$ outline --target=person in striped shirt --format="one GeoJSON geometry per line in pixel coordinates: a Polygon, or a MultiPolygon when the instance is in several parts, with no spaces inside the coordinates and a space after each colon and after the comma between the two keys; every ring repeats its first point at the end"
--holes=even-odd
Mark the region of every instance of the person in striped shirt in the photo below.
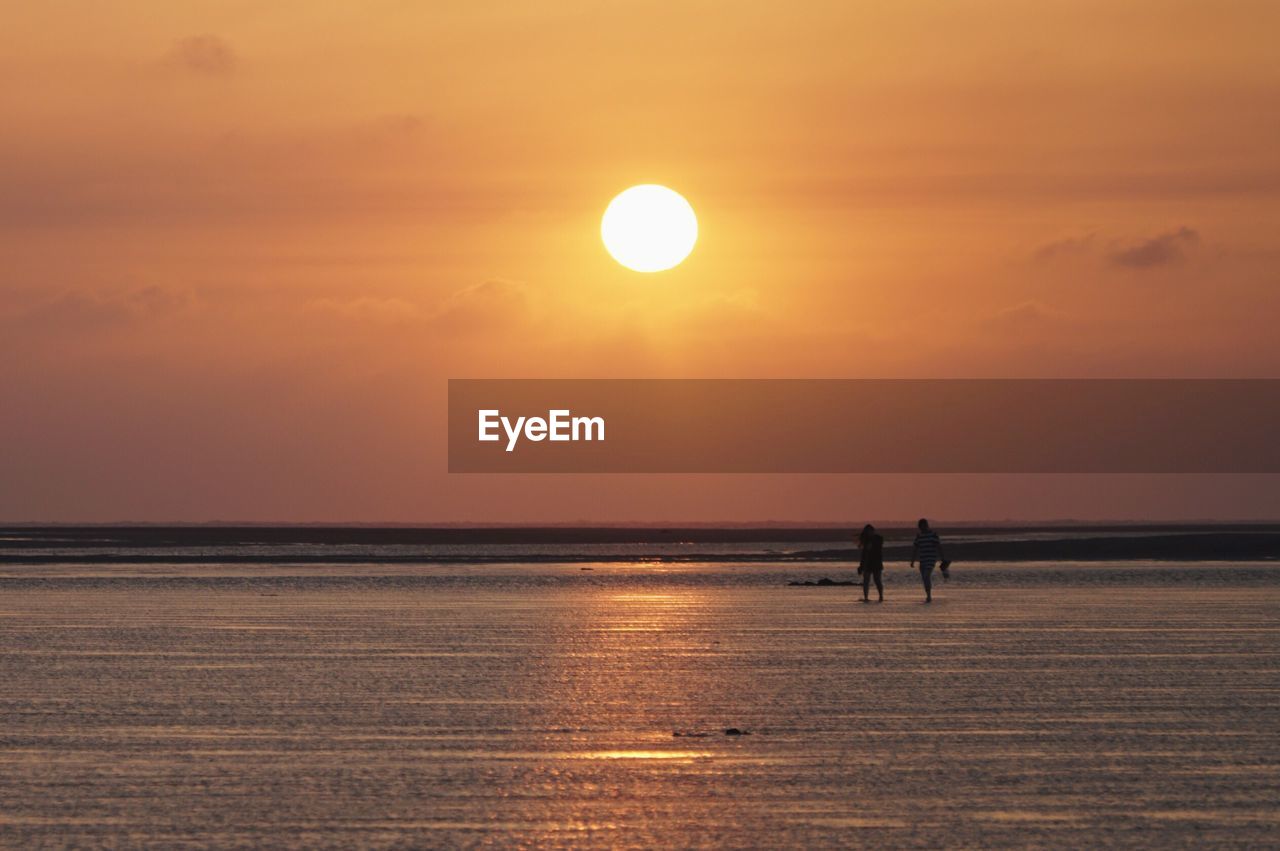
{"type": "Polygon", "coordinates": [[[911,561],[911,566],[915,567],[918,560],[922,582],[926,595],[925,603],[932,603],[932,573],[936,564],[942,557],[942,549],[938,534],[930,528],[927,519],[921,518],[918,522],[918,533],[914,540],[911,561]]]}

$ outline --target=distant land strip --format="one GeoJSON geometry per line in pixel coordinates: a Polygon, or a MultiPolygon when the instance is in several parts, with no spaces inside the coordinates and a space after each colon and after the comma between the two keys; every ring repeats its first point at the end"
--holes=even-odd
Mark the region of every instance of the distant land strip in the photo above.
{"type": "MultiPolygon", "coordinates": [[[[366,553],[167,553],[158,545],[145,552],[78,552],[64,543],[28,542],[24,551],[0,548],[0,564],[474,564],[547,563],[764,563],[857,562],[859,552],[854,548],[718,553],[605,552],[597,553],[500,552],[452,553],[431,552],[386,554],[366,553]],[[39,552],[57,547],[61,552],[39,552]]],[[[1263,530],[1132,534],[1028,540],[948,541],[944,538],[946,556],[958,562],[1185,561],[1257,561],[1280,560],[1280,530],[1270,527],[1263,530]]],[[[909,543],[890,539],[885,554],[888,561],[906,561],[909,557],[909,543]]]]}
{"type": "MultiPolygon", "coordinates": [[[[852,541],[863,524],[860,520],[847,525],[737,524],[575,526],[571,525],[529,526],[437,526],[305,524],[301,525],[218,523],[200,524],[0,524],[0,549],[43,547],[71,548],[111,546],[129,548],[219,547],[242,545],[314,544],[319,545],[462,545],[660,543],[788,543],[852,541]]],[[[1280,535],[1280,522],[1093,523],[1077,522],[1045,523],[992,523],[934,521],[944,537],[1000,537],[1036,535],[1046,538],[1144,537],[1149,535],[1232,534],[1236,533],[1280,535]]],[[[914,522],[872,520],[890,543],[911,539],[916,532],[914,522]]]]}

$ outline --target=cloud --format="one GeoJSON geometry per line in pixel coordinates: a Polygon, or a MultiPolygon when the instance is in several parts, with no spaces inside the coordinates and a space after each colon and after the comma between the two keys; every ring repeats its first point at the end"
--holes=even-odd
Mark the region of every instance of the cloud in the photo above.
{"type": "Polygon", "coordinates": [[[355,325],[410,326],[453,334],[469,334],[497,328],[502,329],[529,319],[533,313],[527,285],[520,282],[501,279],[491,279],[455,291],[433,305],[391,296],[362,296],[350,298],[327,297],[311,300],[306,309],[315,315],[355,325]]]}
{"type": "Polygon", "coordinates": [[[383,298],[367,296],[349,299],[321,298],[309,303],[308,308],[313,311],[349,322],[384,324],[398,324],[415,321],[422,317],[423,311],[419,306],[403,299],[391,297],[383,298]]]}
{"type": "Polygon", "coordinates": [[[227,41],[215,35],[203,34],[184,37],[177,40],[165,58],[166,64],[190,73],[209,76],[227,76],[234,70],[236,62],[235,55],[227,41]]]}
{"type": "Polygon", "coordinates": [[[1048,308],[1040,302],[1030,300],[998,310],[990,317],[990,321],[1002,324],[1008,324],[1043,323],[1049,321],[1056,321],[1061,318],[1061,314],[1048,308]]]}
{"type": "Polygon", "coordinates": [[[431,317],[431,325],[448,332],[463,333],[529,320],[532,312],[528,285],[521,282],[502,279],[491,279],[481,283],[467,287],[452,294],[442,302],[431,317]]]}
{"type": "Polygon", "coordinates": [[[1071,317],[1064,313],[1035,300],[1028,300],[998,310],[979,321],[980,325],[985,331],[1006,334],[1039,335],[1065,328],[1072,323],[1071,317]]]}
{"type": "Polygon", "coordinates": [[[1183,226],[1176,230],[1161,234],[1131,247],[1114,251],[1108,257],[1113,265],[1133,269],[1148,269],[1173,264],[1185,260],[1186,252],[1199,244],[1200,236],[1196,230],[1183,226]]]}
{"type": "Polygon", "coordinates": [[[195,304],[196,299],[189,290],[157,286],[148,286],[137,289],[105,293],[64,292],[48,300],[36,303],[6,315],[4,324],[24,331],[37,332],[88,332],[130,325],[138,322],[168,317],[183,312],[195,304]]]}
{"type": "Polygon", "coordinates": [[[1032,258],[1038,262],[1050,262],[1069,257],[1077,257],[1089,253],[1092,249],[1094,238],[1094,234],[1089,234],[1083,237],[1063,239],[1049,242],[1035,250],[1032,258]]]}
{"type": "Polygon", "coordinates": [[[403,136],[411,136],[419,133],[427,127],[427,120],[421,115],[413,113],[391,113],[379,117],[371,123],[374,128],[387,134],[403,136]]]}

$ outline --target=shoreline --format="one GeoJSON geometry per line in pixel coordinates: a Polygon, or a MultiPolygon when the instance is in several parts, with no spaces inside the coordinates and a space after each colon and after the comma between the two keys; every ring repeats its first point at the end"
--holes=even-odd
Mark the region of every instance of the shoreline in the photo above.
{"type": "MultiPolygon", "coordinates": [[[[783,529],[772,527],[733,528],[513,527],[484,529],[367,527],[182,527],[121,526],[103,527],[0,527],[0,565],[101,564],[299,564],[432,564],[563,563],[672,564],[736,562],[757,564],[856,563],[859,559],[852,528],[818,527],[783,529]]],[[[1280,560],[1280,523],[1117,526],[941,526],[945,555],[956,562],[1091,562],[1114,561],[1223,562],[1280,560]]],[[[886,561],[908,562],[915,528],[883,527],[886,561]]]]}
{"type": "MultiPolygon", "coordinates": [[[[859,552],[854,548],[785,551],[723,552],[526,552],[514,551],[492,552],[342,553],[163,552],[166,548],[199,546],[184,542],[142,546],[131,541],[119,546],[140,552],[76,552],[102,548],[102,544],[69,545],[64,542],[45,542],[0,548],[0,564],[23,565],[71,564],[379,564],[612,563],[640,564],[717,563],[856,563],[859,552]]],[[[1280,531],[1188,533],[1042,539],[944,541],[946,555],[956,562],[1072,562],[1117,561],[1222,562],[1280,560],[1280,531]]],[[[906,562],[911,554],[907,542],[891,540],[885,547],[886,560],[906,562]]]]}

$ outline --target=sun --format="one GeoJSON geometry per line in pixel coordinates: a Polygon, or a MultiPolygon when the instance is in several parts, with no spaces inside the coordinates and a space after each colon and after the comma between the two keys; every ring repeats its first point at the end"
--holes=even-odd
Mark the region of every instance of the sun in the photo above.
{"type": "Polygon", "coordinates": [[[607,207],[601,222],[601,237],[610,255],[622,265],[635,271],[649,273],[671,269],[680,263],[691,253],[698,236],[697,218],[689,202],[677,192],[664,186],[653,184],[631,186],[616,196],[607,207]]]}

